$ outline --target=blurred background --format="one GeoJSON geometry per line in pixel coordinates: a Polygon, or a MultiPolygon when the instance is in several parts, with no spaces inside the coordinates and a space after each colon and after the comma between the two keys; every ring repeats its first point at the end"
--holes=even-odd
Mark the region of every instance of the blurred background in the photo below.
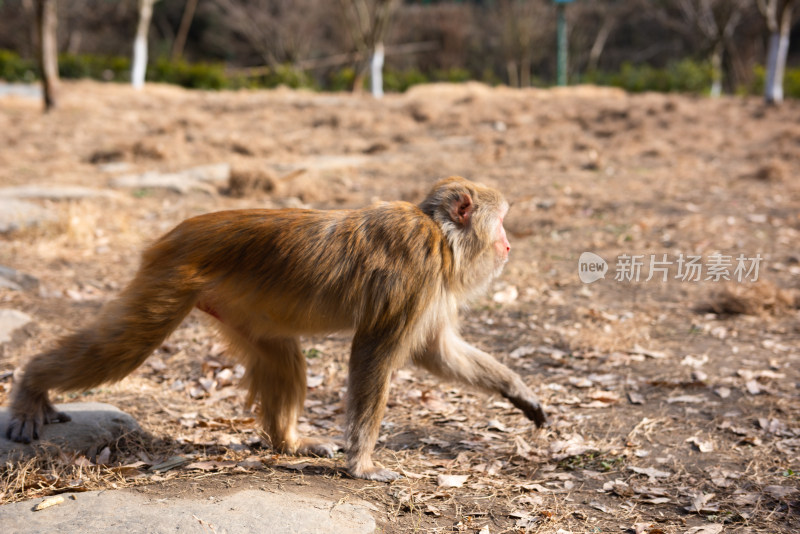
{"type": "Polygon", "coordinates": [[[558,10],[563,8],[568,82],[618,86],[630,91],[679,91],[699,93],[764,94],[771,79],[769,64],[775,63],[785,96],[800,97],[800,53],[792,43],[798,15],[794,0],[487,0],[465,1],[406,0],[72,0],[0,0],[0,78],[9,81],[33,81],[37,76],[37,5],[53,13],[59,75],[64,78],[87,77],[124,82],[131,79],[133,41],[137,33],[145,35],[149,51],[147,80],[208,89],[288,86],[333,91],[369,88],[369,63],[377,47],[384,48],[383,89],[402,92],[412,85],[426,82],[475,80],[518,87],[555,85],[557,80],[558,10]]]}

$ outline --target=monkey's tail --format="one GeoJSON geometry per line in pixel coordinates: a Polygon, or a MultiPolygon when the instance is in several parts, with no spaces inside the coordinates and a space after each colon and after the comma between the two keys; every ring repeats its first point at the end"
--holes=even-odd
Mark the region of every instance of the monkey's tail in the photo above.
{"type": "Polygon", "coordinates": [[[36,355],[26,366],[23,376],[23,389],[44,392],[51,389],[63,391],[89,389],[103,383],[122,379],[142,364],[145,360],[181,322],[197,303],[200,285],[177,266],[159,266],[153,262],[146,262],[134,279],[117,299],[106,305],[101,311],[101,317],[88,327],[62,338],[55,349],[36,355]]]}

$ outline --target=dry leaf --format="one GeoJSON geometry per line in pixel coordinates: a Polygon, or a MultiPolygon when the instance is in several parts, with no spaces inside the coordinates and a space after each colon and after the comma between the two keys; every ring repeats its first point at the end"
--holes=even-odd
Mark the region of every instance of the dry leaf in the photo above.
{"type": "Polygon", "coordinates": [[[704,440],[698,437],[694,436],[687,439],[686,442],[694,444],[698,449],[702,453],[712,452],[714,449],[713,442],[709,440],[704,440]]]}
{"type": "Polygon", "coordinates": [[[457,488],[463,486],[463,485],[469,477],[469,475],[441,475],[441,474],[437,476],[437,485],[441,487],[446,487],[457,488]]]}
{"type": "Polygon", "coordinates": [[[666,478],[670,477],[673,473],[658,470],[652,467],[642,468],[634,466],[631,466],[627,468],[636,473],[645,475],[652,479],[661,478],[666,478]]]}
{"type": "Polygon", "coordinates": [[[644,404],[645,400],[644,396],[640,393],[634,392],[630,391],[632,392],[628,392],[628,398],[631,404],[639,405],[644,404]]]}
{"type": "Polygon", "coordinates": [[[714,390],[715,394],[724,399],[729,397],[731,392],[730,388],[724,387],[720,387],[714,390]]]}
{"type": "Polygon", "coordinates": [[[777,500],[782,500],[798,492],[798,488],[791,487],[785,486],[773,485],[763,487],[763,491],[768,494],[772,497],[777,500]]]}
{"type": "Polygon", "coordinates": [[[762,391],[760,384],[754,379],[746,382],[745,386],[748,392],[752,395],[759,395],[762,391]]]}
{"type": "Polygon", "coordinates": [[[212,460],[208,461],[204,461],[194,462],[186,465],[185,469],[195,469],[205,471],[218,470],[226,468],[231,468],[236,467],[237,463],[233,461],[217,461],[212,460]]]}
{"type": "Polygon", "coordinates": [[[685,532],[684,534],[718,534],[722,533],[724,529],[723,525],[719,524],[709,524],[701,526],[697,527],[694,527],[685,532]]]}
{"type": "Polygon", "coordinates": [[[53,506],[63,503],[65,500],[63,496],[59,495],[57,496],[49,497],[45,499],[34,507],[34,511],[40,511],[53,506]]]}
{"type": "Polygon", "coordinates": [[[702,395],[679,395],[681,396],[671,397],[667,399],[668,404],[677,403],[706,403],[707,401],[706,397],[702,395]]]}
{"type": "Polygon", "coordinates": [[[709,501],[716,495],[712,493],[701,493],[691,498],[690,506],[684,508],[687,512],[691,512],[700,514],[705,513],[714,513],[719,511],[719,506],[716,504],[709,504],[709,501]]]}

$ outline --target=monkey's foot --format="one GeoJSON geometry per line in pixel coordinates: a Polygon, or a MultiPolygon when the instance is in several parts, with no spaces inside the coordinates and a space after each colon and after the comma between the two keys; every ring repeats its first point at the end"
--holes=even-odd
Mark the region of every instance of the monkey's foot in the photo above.
{"type": "Polygon", "coordinates": [[[382,482],[389,482],[403,477],[398,473],[391,470],[376,466],[369,457],[364,461],[352,461],[348,462],[348,471],[351,477],[382,482]]]}
{"type": "Polygon", "coordinates": [[[70,421],[71,417],[65,413],[57,411],[49,401],[46,393],[19,392],[15,395],[11,409],[12,415],[6,433],[6,437],[14,442],[28,443],[39,438],[42,427],[46,424],[66,422],[70,421]]]}
{"type": "Polygon", "coordinates": [[[350,469],[349,470],[350,475],[356,478],[381,482],[390,482],[398,479],[403,476],[398,473],[389,469],[374,467],[370,469],[357,471],[350,469]]]}
{"type": "Polygon", "coordinates": [[[547,417],[539,402],[535,398],[527,397],[525,398],[508,396],[507,399],[517,408],[521,410],[526,417],[536,423],[537,427],[541,427],[547,425],[547,417]]]}
{"type": "Polygon", "coordinates": [[[295,454],[306,456],[313,456],[330,458],[334,457],[336,452],[343,449],[343,445],[340,441],[333,439],[304,437],[299,439],[295,454]]]}

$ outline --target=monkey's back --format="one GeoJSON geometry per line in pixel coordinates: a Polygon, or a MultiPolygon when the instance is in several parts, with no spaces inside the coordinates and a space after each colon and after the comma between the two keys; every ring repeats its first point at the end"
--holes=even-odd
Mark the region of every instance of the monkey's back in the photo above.
{"type": "Polygon", "coordinates": [[[144,263],[169,258],[167,268],[180,269],[197,280],[203,299],[220,314],[230,314],[230,320],[236,321],[234,310],[258,310],[264,321],[278,328],[293,328],[299,332],[333,330],[351,327],[381,328],[389,323],[413,322],[441,289],[453,267],[452,252],[440,227],[416,206],[407,202],[378,203],[360,210],[238,210],[210,213],[186,220],[154,244],[144,255],[144,263]],[[224,303],[216,295],[227,295],[224,303]]]}

